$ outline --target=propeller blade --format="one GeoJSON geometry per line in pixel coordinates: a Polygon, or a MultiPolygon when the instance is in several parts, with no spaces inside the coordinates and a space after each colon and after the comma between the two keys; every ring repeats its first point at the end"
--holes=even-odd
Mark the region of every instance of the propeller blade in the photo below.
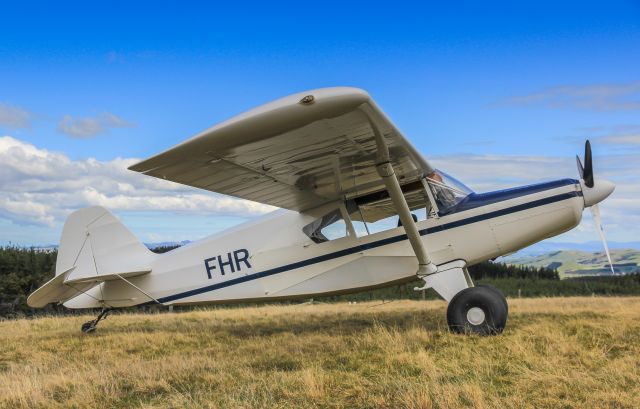
{"type": "Polygon", "coordinates": [[[601,217],[598,205],[596,204],[590,207],[593,218],[605,251],[609,264],[612,274],[615,275],[615,272],[613,268],[613,264],[608,246],[603,228],[602,223],[601,217]]]}
{"type": "Polygon", "coordinates": [[[594,180],[593,171],[592,158],[591,145],[588,139],[585,144],[584,168],[582,178],[586,186],[590,188],[594,187],[594,180]]]}
{"type": "Polygon", "coordinates": [[[584,168],[580,159],[578,155],[576,155],[576,159],[579,175],[582,180],[584,177],[584,168]]]}

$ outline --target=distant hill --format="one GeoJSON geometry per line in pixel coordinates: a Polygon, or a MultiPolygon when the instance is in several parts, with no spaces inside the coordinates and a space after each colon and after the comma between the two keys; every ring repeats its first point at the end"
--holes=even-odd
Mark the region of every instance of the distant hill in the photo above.
{"type": "MultiPolygon", "coordinates": [[[[603,251],[603,244],[599,241],[592,241],[576,243],[577,242],[558,242],[550,240],[544,240],[544,241],[537,243],[523,249],[518,252],[519,255],[540,255],[561,250],[572,250],[593,253],[603,251]]],[[[620,250],[633,249],[640,250],[640,242],[636,241],[630,242],[624,242],[608,241],[608,245],[611,250],[620,250]]]]}
{"type": "MultiPolygon", "coordinates": [[[[588,275],[611,275],[606,256],[603,251],[596,252],[575,250],[556,250],[540,254],[524,253],[518,253],[499,259],[499,261],[509,264],[553,268],[557,269],[561,276],[565,278],[588,275]]],[[[633,273],[640,272],[640,251],[635,249],[620,249],[611,251],[612,259],[616,273],[628,274],[633,273]]]]}

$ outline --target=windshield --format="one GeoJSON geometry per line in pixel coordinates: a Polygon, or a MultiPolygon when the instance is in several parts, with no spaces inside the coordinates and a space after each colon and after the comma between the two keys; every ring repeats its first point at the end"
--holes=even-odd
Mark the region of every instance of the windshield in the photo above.
{"type": "Polygon", "coordinates": [[[449,213],[452,209],[456,205],[470,194],[474,192],[471,189],[458,180],[442,171],[436,169],[434,173],[427,180],[432,191],[440,214],[444,214],[449,213]]]}
{"type": "Polygon", "coordinates": [[[436,169],[436,173],[440,174],[442,180],[446,185],[456,189],[468,195],[469,194],[474,193],[470,188],[460,181],[452,176],[440,170],[436,169]]]}

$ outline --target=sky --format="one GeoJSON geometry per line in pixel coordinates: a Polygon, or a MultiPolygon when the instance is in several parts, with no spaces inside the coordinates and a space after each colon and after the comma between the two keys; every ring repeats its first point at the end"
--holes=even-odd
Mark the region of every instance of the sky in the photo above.
{"type": "MultiPolygon", "coordinates": [[[[164,150],[217,123],[256,106],[292,93],[328,86],[355,86],[367,90],[408,139],[435,165],[462,180],[479,192],[577,175],[575,154],[583,155],[585,138],[593,143],[595,174],[618,184],[615,193],[600,206],[608,238],[621,243],[640,239],[640,1],[576,2],[402,2],[236,2],[229,4],[178,2],[43,3],[26,1],[0,4],[0,244],[45,245],[58,243],[65,217],[74,210],[91,205],[107,206],[144,242],[194,240],[264,214],[272,208],[158,180],[125,170],[129,165],[164,150]]],[[[571,242],[598,240],[588,211],[579,227],[553,240],[571,242]]]]}

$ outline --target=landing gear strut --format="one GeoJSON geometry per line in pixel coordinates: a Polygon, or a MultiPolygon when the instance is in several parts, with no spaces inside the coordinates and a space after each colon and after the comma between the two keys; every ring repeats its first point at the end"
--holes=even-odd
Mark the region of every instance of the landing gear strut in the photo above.
{"type": "Polygon", "coordinates": [[[95,319],[82,324],[81,329],[82,332],[86,334],[90,333],[96,330],[97,325],[101,320],[105,319],[112,309],[110,308],[104,308],[100,313],[95,319]]]}

